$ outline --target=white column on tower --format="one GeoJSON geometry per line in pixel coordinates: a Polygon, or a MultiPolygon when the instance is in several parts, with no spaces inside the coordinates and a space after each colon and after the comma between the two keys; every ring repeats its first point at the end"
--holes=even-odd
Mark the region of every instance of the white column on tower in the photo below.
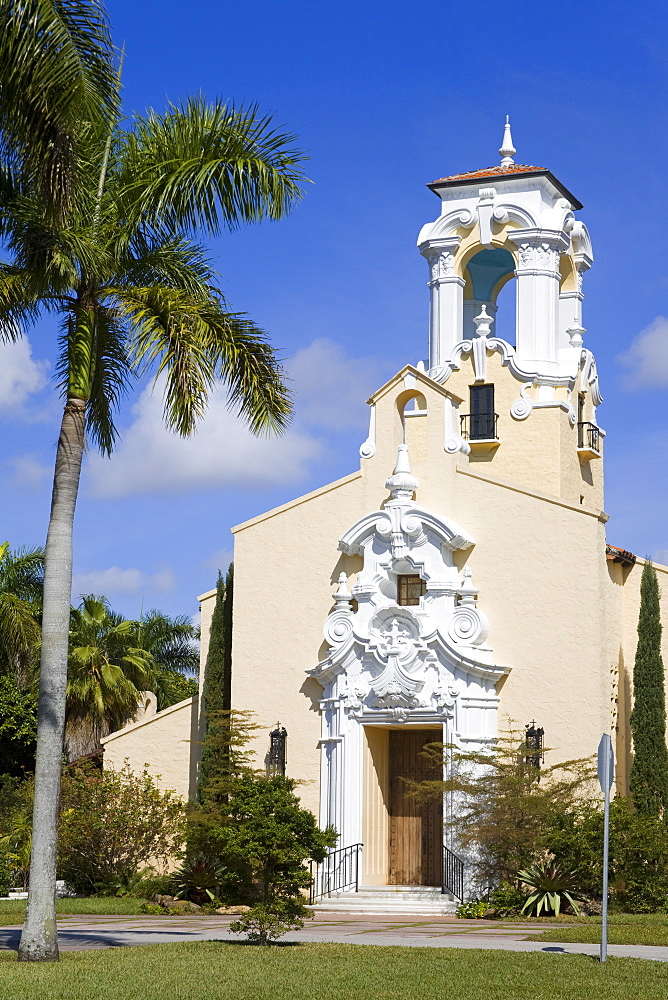
{"type": "Polygon", "coordinates": [[[526,229],[509,233],[509,237],[517,246],[517,262],[516,353],[526,368],[558,364],[559,294],[560,273],[559,268],[559,255],[569,248],[569,238],[564,232],[552,230],[526,229]]]}
{"type": "Polygon", "coordinates": [[[419,246],[420,252],[427,260],[430,270],[430,318],[429,366],[432,370],[443,364],[449,357],[453,348],[463,337],[463,292],[465,281],[455,273],[454,259],[461,237],[457,236],[450,238],[429,240],[419,246]]]}

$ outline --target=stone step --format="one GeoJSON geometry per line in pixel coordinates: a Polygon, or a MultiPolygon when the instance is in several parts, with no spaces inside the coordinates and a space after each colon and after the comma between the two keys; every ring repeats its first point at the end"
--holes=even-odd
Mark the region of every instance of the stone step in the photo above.
{"type": "Polygon", "coordinates": [[[360,887],[359,891],[349,891],[337,892],[318,900],[312,907],[316,912],[342,912],[371,914],[448,915],[455,914],[460,902],[450,895],[441,893],[440,889],[421,886],[374,886],[372,887],[360,887]]]}

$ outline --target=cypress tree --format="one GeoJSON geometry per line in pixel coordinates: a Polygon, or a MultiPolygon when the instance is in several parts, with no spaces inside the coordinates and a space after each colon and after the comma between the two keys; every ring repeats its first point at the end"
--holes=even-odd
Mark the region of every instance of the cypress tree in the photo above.
{"type": "Polygon", "coordinates": [[[217,579],[215,604],[212,616],[202,695],[202,706],[205,716],[205,729],[199,775],[200,798],[204,787],[214,782],[221,762],[217,750],[219,730],[226,724],[231,707],[232,625],[233,585],[233,564],[229,565],[225,580],[220,570],[217,579]]]}
{"type": "Polygon", "coordinates": [[[634,747],[634,756],[630,778],[630,788],[635,806],[640,813],[651,816],[665,816],[668,820],[668,749],[666,745],[666,717],[663,663],[661,653],[661,627],[658,579],[654,568],[648,560],[644,566],[641,581],[638,638],[633,677],[634,705],[630,718],[634,747]]]}

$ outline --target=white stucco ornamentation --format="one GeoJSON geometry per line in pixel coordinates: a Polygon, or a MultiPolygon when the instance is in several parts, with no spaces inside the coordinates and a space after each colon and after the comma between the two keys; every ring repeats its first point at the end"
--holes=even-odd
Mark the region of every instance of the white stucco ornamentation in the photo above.
{"type": "Polygon", "coordinates": [[[591,390],[592,400],[595,407],[602,403],[602,397],[600,391],[596,362],[594,356],[591,351],[584,349],[581,353],[582,383],[584,391],[591,390]]]}
{"type": "Polygon", "coordinates": [[[510,407],[510,412],[512,417],[517,420],[524,420],[532,414],[533,407],[533,403],[527,394],[528,390],[532,388],[532,383],[528,382],[523,385],[520,391],[520,398],[514,400],[510,407]]]}
{"type": "Polygon", "coordinates": [[[323,778],[322,799],[325,821],[336,825],[342,845],[361,841],[362,801],[358,776],[350,782],[345,800],[335,792],[341,774],[361,775],[364,726],[410,724],[443,726],[445,740],[484,744],[495,736],[497,707],[496,682],[510,670],[494,662],[492,651],[485,643],[490,626],[477,604],[477,593],[468,570],[460,577],[452,555],[475,544],[466,531],[452,520],[422,508],[413,497],[420,483],[410,472],[407,446],[400,444],[394,473],[386,480],[391,496],[382,508],[359,519],[342,537],[338,547],[346,554],[363,556],[363,566],[352,588],[342,573],[333,596],[335,605],[323,626],[328,649],[324,658],[307,672],[323,686],[322,711],[323,778]],[[398,577],[407,574],[423,579],[426,592],[415,607],[397,604],[398,577]]]}
{"type": "Polygon", "coordinates": [[[375,455],[376,449],[376,417],[375,406],[372,402],[370,406],[369,426],[369,430],[367,438],[360,447],[360,457],[367,459],[371,458],[375,455]]]}

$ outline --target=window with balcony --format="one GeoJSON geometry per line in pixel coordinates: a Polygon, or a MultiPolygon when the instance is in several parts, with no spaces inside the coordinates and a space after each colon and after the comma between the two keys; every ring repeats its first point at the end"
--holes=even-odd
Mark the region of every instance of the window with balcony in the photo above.
{"type": "Polygon", "coordinates": [[[461,416],[461,431],[463,439],[471,441],[494,441],[498,440],[497,429],[498,416],[494,411],[494,384],[489,384],[470,386],[470,413],[461,416]]]}

